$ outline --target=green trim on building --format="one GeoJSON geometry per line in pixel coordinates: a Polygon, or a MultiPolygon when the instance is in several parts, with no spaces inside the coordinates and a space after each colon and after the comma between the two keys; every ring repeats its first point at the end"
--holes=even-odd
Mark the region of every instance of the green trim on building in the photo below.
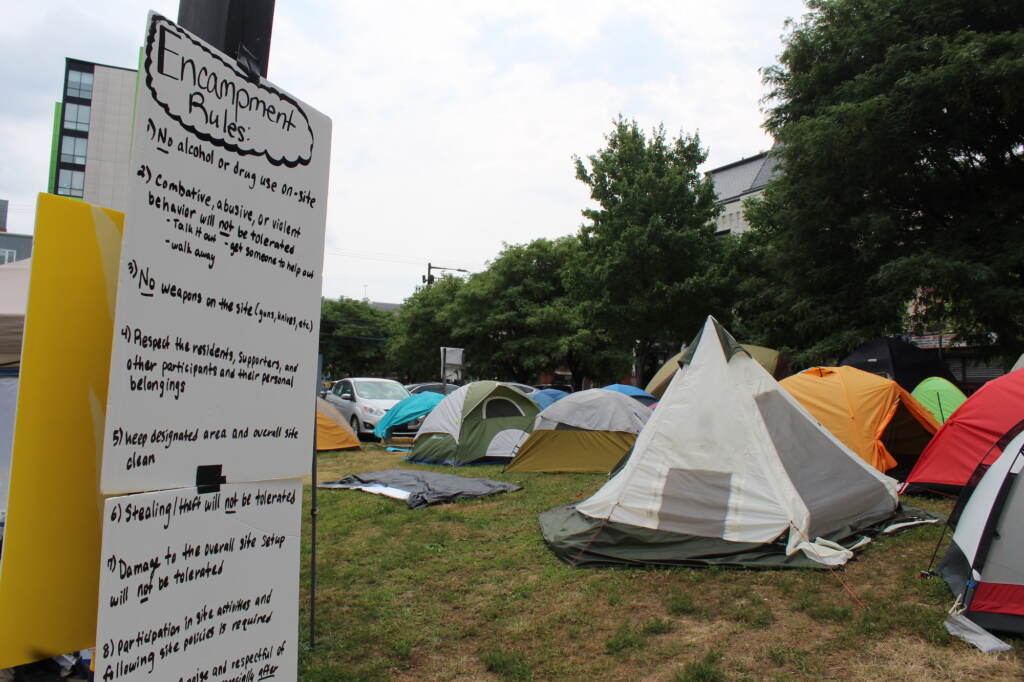
{"type": "Polygon", "coordinates": [[[55,102],[53,130],[51,148],[51,154],[49,172],[49,179],[47,187],[47,192],[56,194],[57,170],[57,163],[59,152],[60,133],[62,118],[62,102],[55,102]]]}
{"type": "MultiPolygon", "coordinates": [[[[130,143],[133,144],[135,139],[134,131],[135,119],[135,115],[139,100],[139,95],[142,79],[142,75],[144,72],[144,59],[145,55],[143,46],[138,47],[138,62],[136,71],[135,88],[133,99],[133,107],[131,119],[130,143]]],[[[134,150],[129,148],[129,158],[134,150]]]]}

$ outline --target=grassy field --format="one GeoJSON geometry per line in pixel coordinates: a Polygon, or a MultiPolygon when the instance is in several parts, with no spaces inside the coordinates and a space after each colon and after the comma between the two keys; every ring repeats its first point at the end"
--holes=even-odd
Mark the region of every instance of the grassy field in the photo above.
{"type": "MultiPolygon", "coordinates": [[[[946,634],[941,624],[951,597],[941,579],[922,580],[916,576],[927,564],[941,529],[929,526],[875,541],[841,573],[805,570],[751,571],[708,569],[573,569],[558,561],[543,543],[536,520],[539,511],[586,498],[606,480],[601,475],[503,474],[499,465],[463,468],[415,467],[371,444],[362,451],[324,453],[319,458],[321,480],[332,480],[348,474],[394,468],[419,468],[512,482],[525,488],[517,493],[409,511],[403,502],[355,491],[319,490],[317,646],[313,652],[303,647],[300,663],[301,680],[803,680],[992,680],[1024,677],[1024,664],[1015,654],[985,655],[946,634]]],[[[307,485],[300,634],[305,644],[308,631],[308,496],[307,485]]],[[[945,512],[949,503],[915,499],[914,504],[945,512]]]]}

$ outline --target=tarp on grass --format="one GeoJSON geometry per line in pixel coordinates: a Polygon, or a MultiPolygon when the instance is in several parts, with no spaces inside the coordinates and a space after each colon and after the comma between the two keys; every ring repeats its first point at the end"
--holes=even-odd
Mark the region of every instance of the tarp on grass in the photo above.
{"type": "Polygon", "coordinates": [[[474,498],[521,490],[517,485],[480,478],[468,478],[456,475],[412,470],[395,469],[347,476],[337,481],[321,483],[318,487],[332,489],[355,489],[405,500],[410,509],[461,499],[474,498]]]}

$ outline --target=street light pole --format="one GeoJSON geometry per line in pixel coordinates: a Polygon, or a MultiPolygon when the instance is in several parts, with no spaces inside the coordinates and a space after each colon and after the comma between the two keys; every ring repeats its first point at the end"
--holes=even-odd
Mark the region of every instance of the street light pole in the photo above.
{"type": "Polygon", "coordinates": [[[235,59],[247,72],[267,78],[275,0],[179,0],[179,6],[177,23],[198,36],[222,52],[235,59]]]}
{"type": "Polygon", "coordinates": [[[432,272],[434,270],[452,271],[457,272],[469,273],[469,270],[460,268],[453,268],[438,266],[434,266],[428,262],[428,266],[427,275],[422,276],[422,282],[428,286],[432,285],[436,279],[432,272]]]}

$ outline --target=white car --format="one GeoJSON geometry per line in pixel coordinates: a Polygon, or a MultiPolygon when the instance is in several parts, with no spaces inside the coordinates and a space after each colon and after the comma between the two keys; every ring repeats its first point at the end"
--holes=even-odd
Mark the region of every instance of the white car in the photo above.
{"type": "Polygon", "coordinates": [[[380,419],[398,402],[409,396],[409,392],[397,381],[375,378],[348,378],[335,382],[324,398],[342,413],[359,436],[370,435],[380,419]]]}

